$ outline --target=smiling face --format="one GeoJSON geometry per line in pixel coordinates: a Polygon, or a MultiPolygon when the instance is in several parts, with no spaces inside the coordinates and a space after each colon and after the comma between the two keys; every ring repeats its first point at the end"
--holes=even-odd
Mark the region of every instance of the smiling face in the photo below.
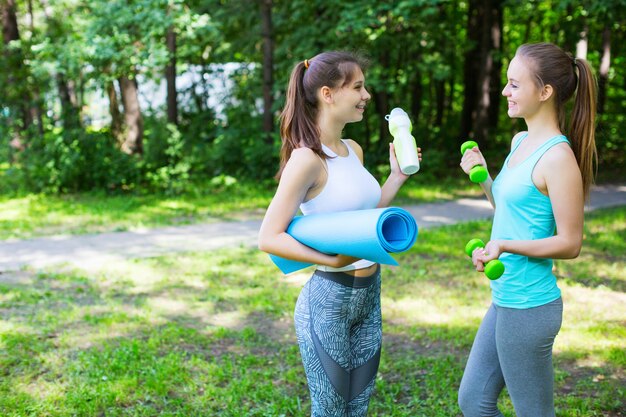
{"type": "Polygon", "coordinates": [[[538,86],[530,68],[526,61],[518,56],[515,56],[510,63],[507,72],[507,83],[502,92],[503,96],[507,97],[508,107],[508,115],[512,118],[528,118],[533,116],[540,108],[542,101],[542,89],[538,86]]]}
{"type": "Polygon", "coordinates": [[[349,82],[342,86],[337,88],[333,92],[333,98],[334,110],[336,117],[346,123],[361,121],[368,101],[371,97],[365,86],[365,80],[364,75],[361,69],[356,67],[349,82]]]}

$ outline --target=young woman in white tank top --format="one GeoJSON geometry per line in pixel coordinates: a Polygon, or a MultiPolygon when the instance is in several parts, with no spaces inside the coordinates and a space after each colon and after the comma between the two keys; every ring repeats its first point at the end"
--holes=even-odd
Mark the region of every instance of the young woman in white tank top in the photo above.
{"type": "Polygon", "coordinates": [[[299,243],[285,231],[300,207],[304,215],[320,213],[387,207],[408,177],[400,171],[392,144],[389,150],[391,173],[382,187],[364,167],[362,149],[354,140],[340,138],[346,124],[361,121],[370,96],[365,87],[362,59],[352,54],[343,52],[325,52],[296,65],[291,74],[285,107],[281,115],[281,167],[277,176],[280,180],[277,191],[268,208],[259,233],[259,249],[289,259],[318,264],[317,268],[299,296],[294,317],[297,336],[311,396],[312,416],[365,416],[373,389],[380,356],[382,333],[380,306],[380,265],[343,255],[329,255],[299,243]]]}

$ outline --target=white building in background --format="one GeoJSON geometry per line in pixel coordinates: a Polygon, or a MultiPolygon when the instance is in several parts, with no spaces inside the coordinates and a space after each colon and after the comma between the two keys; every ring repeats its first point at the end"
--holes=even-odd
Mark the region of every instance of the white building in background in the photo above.
{"type": "MultiPolygon", "coordinates": [[[[218,119],[224,119],[223,111],[226,103],[232,100],[230,94],[233,84],[231,77],[235,71],[239,70],[246,64],[236,63],[228,63],[224,64],[211,64],[208,72],[203,72],[201,66],[188,66],[185,71],[177,76],[178,105],[180,110],[192,104],[190,94],[184,92],[189,90],[195,83],[198,96],[208,95],[207,106],[214,111],[218,119]],[[199,78],[203,76],[207,87],[207,91],[202,91],[204,83],[199,78]]],[[[162,77],[159,83],[140,75],[138,79],[140,106],[143,114],[150,110],[165,113],[166,109],[166,79],[162,77]]],[[[96,89],[89,93],[85,100],[86,104],[83,109],[83,116],[91,126],[98,129],[109,125],[111,121],[108,98],[104,91],[96,89]]],[[[247,64],[249,69],[253,69],[256,64],[247,64]]]]}

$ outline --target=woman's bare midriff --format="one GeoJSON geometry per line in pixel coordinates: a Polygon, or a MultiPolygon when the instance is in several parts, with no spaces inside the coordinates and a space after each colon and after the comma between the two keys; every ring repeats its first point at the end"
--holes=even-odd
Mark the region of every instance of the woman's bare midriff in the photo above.
{"type": "Polygon", "coordinates": [[[344,271],[344,273],[357,277],[368,277],[375,273],[378,267],[378,264],[374,264],[370,266],[369,267],[355,270],[348,271],[344,271]]]}

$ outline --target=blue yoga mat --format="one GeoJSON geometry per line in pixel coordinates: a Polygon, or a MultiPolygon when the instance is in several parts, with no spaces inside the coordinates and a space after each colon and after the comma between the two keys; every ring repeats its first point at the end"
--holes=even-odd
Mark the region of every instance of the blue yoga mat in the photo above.
{"type": "MultiPolygon", "coordinates": [[[[329,254],[342,254],[372,261],[383,264],[398,265],[397,261],[389,254],[403,252],[411,248],[417,239],[418,227],[414,218],[406,210],[396,207],[317,214],[294,217],[286,232],[300,242],[321,252],[329,254]]],[[[270,255],[271,259],[283,273],[288,274],[305,268],[313,264],[283,258],[275,255],[270,255]]]]}

